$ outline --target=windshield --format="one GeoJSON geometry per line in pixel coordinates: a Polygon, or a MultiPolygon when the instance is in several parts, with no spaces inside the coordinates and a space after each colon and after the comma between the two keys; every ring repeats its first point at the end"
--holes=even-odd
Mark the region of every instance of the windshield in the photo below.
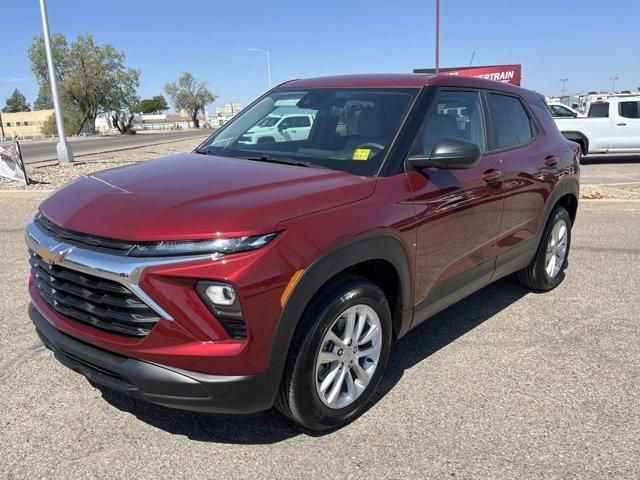
{"type": "Polygon", "coordinates": [[[371,176],[377,173],[393,139],[417,94],[418,89],[341,89],[320,88],[304,90],[277,90],[267,95],[240,114],[198,148],[199,153],[267,161],[284,161],[344,171],[365,176],[371,176]]]}

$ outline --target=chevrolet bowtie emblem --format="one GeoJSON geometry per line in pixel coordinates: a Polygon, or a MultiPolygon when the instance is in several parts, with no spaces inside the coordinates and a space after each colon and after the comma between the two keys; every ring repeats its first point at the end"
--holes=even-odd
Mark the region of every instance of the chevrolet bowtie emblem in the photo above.
{"type": "Polygon", "coordinates": [[[38,252],[44,261],[51,264],[58,264],[62,262],[67,255],[73,251],[76,247],[63,243],[54,246],[49,249],[46,249],[40,252],[38,252]]]}

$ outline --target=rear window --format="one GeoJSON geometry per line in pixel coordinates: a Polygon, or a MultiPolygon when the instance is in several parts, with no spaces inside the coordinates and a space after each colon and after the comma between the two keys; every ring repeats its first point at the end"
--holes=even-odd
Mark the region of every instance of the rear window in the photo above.
{"type": "Polygon", "coordinates": [[[621,117],[635,119],[640,118],[640,101],[625,101],[619,103],[618,108],[618,112],[621,117]]]}
{"type": "Polygon", "coordinates": [[[597,103],[592,103],[589,109],[588,117],[597,118],[608,118],[609,114],[609,102],[595,102],[597,103]]]}
{"type": "Polygon", "coordinates": [[[522,104],[517,97],[491,93],[489,96],[489,105],[493,121],[496,129],[498,146],[499,149],[512,148],[527,144],[534,136],[534,132],[532,122],[522,104]]]}

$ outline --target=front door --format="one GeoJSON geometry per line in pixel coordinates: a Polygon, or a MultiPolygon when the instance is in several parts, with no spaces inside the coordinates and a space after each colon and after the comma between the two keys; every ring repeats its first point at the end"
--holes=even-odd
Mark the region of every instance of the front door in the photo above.
{"type": "MultiPolygon", "coordinates": [[[[501,166],[499,154],[485,154],[477,166],[468,169],[454,170],[432,168],[410,172],[408,177],[415,195],[416,225],[415,303],[419,304],[425,300],[435,286],[440,286],[438,296],[447,295],[453,290],[472,284],[477,287],[489,281],[494,269],[496,245],[503,207],[500,172],[501,166]]],[[[480,93],[474,90],[441,90],[421,128],[410,154],[415,155],[429,155],[437,141],[443,138],[455,138],[475,143],[486,153],[487,147],[487,136],[480,93]]]]}

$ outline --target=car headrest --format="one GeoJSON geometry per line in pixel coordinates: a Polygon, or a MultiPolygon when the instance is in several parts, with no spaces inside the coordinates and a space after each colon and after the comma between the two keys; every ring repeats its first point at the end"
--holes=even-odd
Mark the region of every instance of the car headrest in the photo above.
{"type": "Polygon", "coordinates": [[[374,109],[366,109],[358,116],[357,131],[358,137],[373,138],[383,138],[385,135],[385,118],[381,111],[374,109]]]}

